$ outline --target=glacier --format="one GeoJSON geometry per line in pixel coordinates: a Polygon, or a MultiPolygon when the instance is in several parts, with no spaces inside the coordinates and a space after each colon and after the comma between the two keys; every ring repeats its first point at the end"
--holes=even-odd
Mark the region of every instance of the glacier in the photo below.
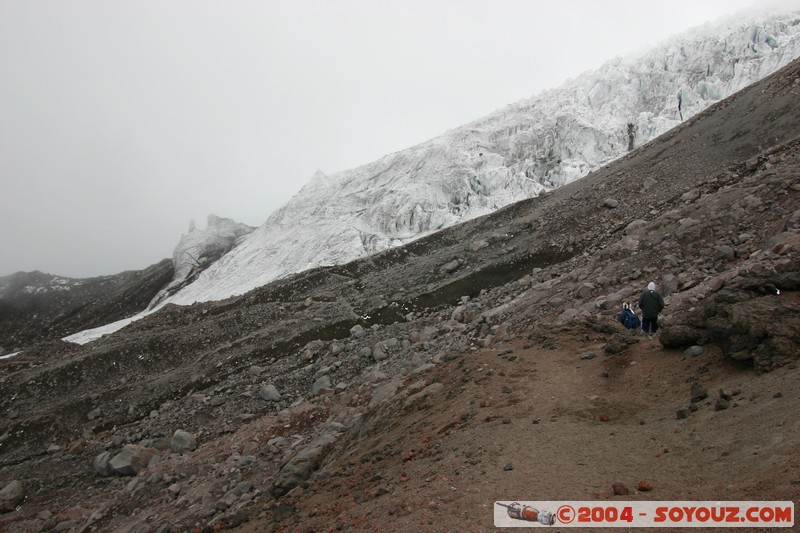
{"type": "Polygon", "coordinates": [[[488,213],[506,205],[575,180],[661,134],[718,101],[773,72],[800,55],[800,13],[741,23],[726,23],[720,26],[707,25],[662,44],[641,57],[618,58],[557,88],[509,106],[482,119],[449,131],[441,136],[360,167],[328,176],[319,171],[296,196],[214,265],[172,298],[172,303],[183,304],[238,295],[289,274],[324,265],[339,264],[403,243],[446,227],[488,213]]]}
{"type": "Polygon", "coordinates": [[[172,281],[153,298],[147,309],[154,309],[185,286],[193,281],[207,268],[224,255],[246,235],[253,232],[256,228],[211,214],[207,217],[207,226],[203,229],[198,229],[191,223],[188,233],[183,235],[174,251],[172,260],[175,272],[172,281]]]}
{"type": "Polygon", "coordinates": [[[222,257],[247,235],[253,232],[256,228],[225,218],[210,214],[207,218],[207,226],[199,230],[192,220],[188,232],[182,236],[174,250],[172,260],[174,272],[171,282],[157,293],[145,310],[133,316],[102,326],[79,332],[63,338],[63,340],[79,344],[84,344],[120,329],[156,311],[168,303],[171,296],[196,279],[203,271],[222,257]]]}
{"type": "MultiPolygon", "coordinates": [[[[208,267],[171,283],[172,289],[156,298],[144,315],[168,303],[183,305],[235,296],[294,273],[321,266],[340,264],[410,241],[578,179],[651,140],[726,97],[781,68],[800,55],[800,11],[750,15],[747,20],[729,20],[692,29],[639,54],[613,60],[562,85],[506,107],[428,141],[388,155],[366,165],[328,175],[320,171],[284,206],[273,213],[260,228],[238,236],[230,249],[208,267]]],[[[73,342],[86,342],[123,326],[111,325],[64,338],[73,342]]]]}

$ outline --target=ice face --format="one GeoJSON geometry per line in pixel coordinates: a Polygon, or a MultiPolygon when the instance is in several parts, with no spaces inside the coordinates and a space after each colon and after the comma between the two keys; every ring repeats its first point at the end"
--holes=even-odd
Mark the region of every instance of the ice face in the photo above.
{"type": "Polygon", "coordinates": [[[408,241],[575,180],[652,139],[727,96],[768,75],[800,55],[799,13],[717,26],[705,26],[661,44],[640,57],[611,60],[595,72],[586,73],[560,87],[522,101],[431,140],[354,169],[328,175],[318,172],[301,192],[200,276],[172,297],[172,302],[182,304],[237,295],[289,274],[318,266],[343,263],[408,241]]]}

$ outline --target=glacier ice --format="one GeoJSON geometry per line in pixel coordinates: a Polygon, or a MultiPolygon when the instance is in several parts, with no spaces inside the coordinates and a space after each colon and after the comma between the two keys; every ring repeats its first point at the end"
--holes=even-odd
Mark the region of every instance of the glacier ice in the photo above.
{"type": "Polygon", "coordinates": [[[173,280],[155,296],[147,308],[151,309],[156,308],[162,302],[190,283],[206,268],[212,264],[226,253],[238,242],[240,238],[252,232],[256,228],[211,214],[207,218],[207,225],[205,229],[200,230],[196,228],[192,220],[188,234],[183,235],[173,253],[173,261],[174,271],[173,280]]]}
{"type": "Polygon", "coordinates": [[[557,88],[511,105],[484,118],[452,130],[432,140],[386,156],[370,164],[328,176],[320,172],[284,207],[273,214],[264,224],[172,298],[172,303],[183,304],[240,294],[288,274],[324,265],[338,264],[403,243],[577,179],[650,140],[711,105],[771,73],[800,55],[800,13],[765,16],[759,20],[703,26],[664,43],[638,57],[618,58],[557,88]]]}
{"type": "Polygon", "coordinates": [[[192,221],[188,233],[182,236],[173,253],[173,262],[174,272],[172,281],[156,295],[145,310],[133,316],[105,325],[80,332],[63,338],[63,340],[79,344],[84,344],[116,331],[144,317],[169,303],[169,298],[186,285],[190,283],[205,269],[225,254],[243,237],[253,231],[253,227],[211,214],[207,218],[207,228],[197,229],[192,221]]]}

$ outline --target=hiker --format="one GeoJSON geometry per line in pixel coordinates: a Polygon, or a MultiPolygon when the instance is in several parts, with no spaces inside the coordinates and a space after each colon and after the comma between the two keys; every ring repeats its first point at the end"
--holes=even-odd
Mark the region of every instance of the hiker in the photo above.
{"type": "Polygon", "coordinates": [[[617,321],[619,322],[628,329],[639,329],[641,325],[638,315],[634,311],[631,304],[625,303],[623,305],[623,309],[616,317],[617,321]]]}
{"type": "Polygon", "coordinates": [[[656,290],[656,286],[654,282],[650,282],[645,290],[640,296],[638,305],[642,312],[642,331],[649,336],[658,331],[658,314],[664,309],[664,301],[662,297],[656,290]]]}

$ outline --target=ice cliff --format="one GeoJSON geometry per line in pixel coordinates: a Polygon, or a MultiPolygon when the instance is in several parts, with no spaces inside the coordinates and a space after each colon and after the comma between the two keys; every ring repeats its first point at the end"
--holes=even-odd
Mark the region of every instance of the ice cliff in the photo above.
{"type": "Polygon", "coordinates": [[[211,214],[207,218],[207,226],[203,229],[197,229],[193,221],[190,225],[189,232],[182,236],[173,253],[173,264],[175,273],[172,282],[159,292],[153,299],[148,308],[154,310],[159,304],[196,279],[200,274],[204,270],[233,248],[240,238],[252,232],[256,228],[211,214]]]}
{"type": "Polygon", "coordinates": [[[697,28],[636,57],[618,58],[557,88],[511,105],[484,118],[452,130],[432,140],[386,156],[370,164],[330,175],[318,172],[294,198],[233,249],[170,300],[181,305],[240,294],[288,274],[323,265],[338,264],[390,247],[538,194],[546,188],[557,187],[581,177],[659,135],[720,100],[771,73],[800,55],[800,12],[697,28]]]}

